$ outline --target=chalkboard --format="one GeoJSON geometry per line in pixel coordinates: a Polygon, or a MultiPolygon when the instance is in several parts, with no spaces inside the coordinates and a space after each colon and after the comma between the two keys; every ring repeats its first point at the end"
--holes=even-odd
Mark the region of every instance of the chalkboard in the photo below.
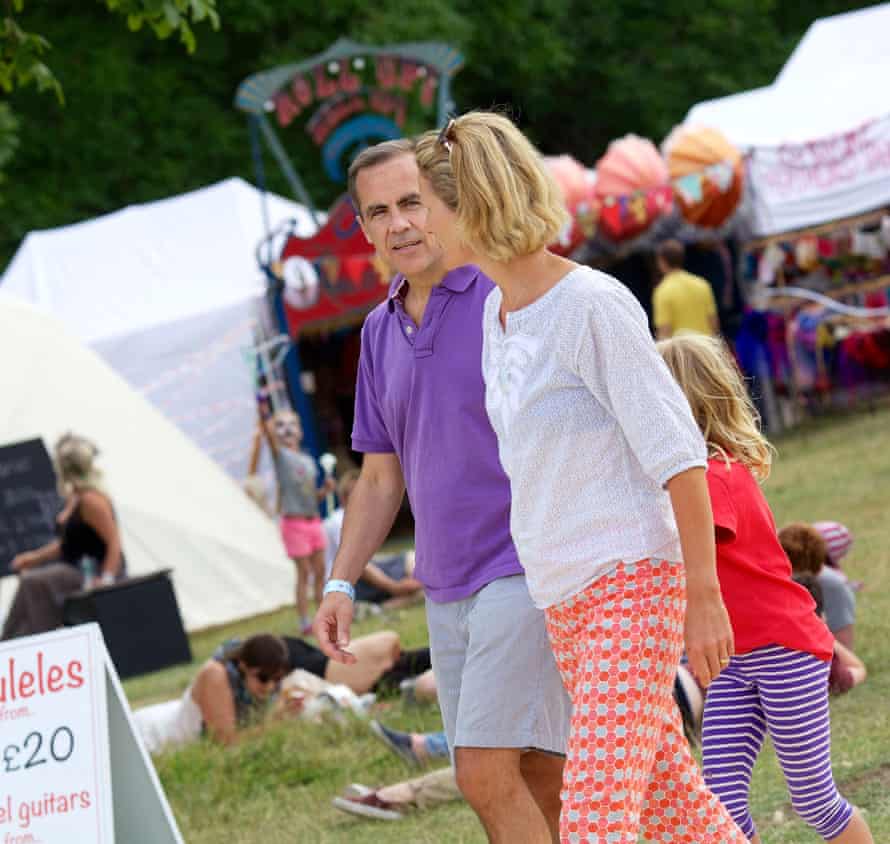
{"type": "Polygon", "coordinates": [[[9,565],[16,554],[40,547],[55,538],[54,520],[63,505],[56,488],[56,479],[50,458],[41,439],[33,439],[0,447],[0,575],[9,574],[9,565]]]}

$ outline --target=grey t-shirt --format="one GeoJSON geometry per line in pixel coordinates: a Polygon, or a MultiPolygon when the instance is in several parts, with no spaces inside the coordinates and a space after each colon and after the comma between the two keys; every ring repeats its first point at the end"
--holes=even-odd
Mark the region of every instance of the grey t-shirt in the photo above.
{"type": "Polygon", "coordinates": [[[307,454],[280,446],[274,453],[275,466],[280,492],[280,506],[282,514],[287,515],[314,517],[319,515],[318,502],[316,491],[316,484],[318,469],[314,460],[307,454]]]}
{"type": "Polygon", "coordinates": [[[855,620],[855,596],[842,574],[827,566],[823,566],[817,577],[822,592],[825,617],[829,629],[834,633],[853,624],[855,620]]]}

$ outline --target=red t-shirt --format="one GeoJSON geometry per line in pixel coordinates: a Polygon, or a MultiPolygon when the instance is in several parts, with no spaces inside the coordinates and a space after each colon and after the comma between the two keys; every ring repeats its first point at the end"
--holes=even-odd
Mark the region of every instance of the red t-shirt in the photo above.
{"type": "Polygon", "coordinates": [[[735,461],[728,466],[722,458],[708,461],[707,478],[715,524],[718,574],[723,599],[728,611],[733,629],[736,653],[743,654],[764,646],[775,645],[810,653],[822,660],[831,661],[834,637],[816,613],[815,602],[806,589],[793,581],[790,562],[779,542],[773,517],[762,491],[748,468],[735,461]]]}

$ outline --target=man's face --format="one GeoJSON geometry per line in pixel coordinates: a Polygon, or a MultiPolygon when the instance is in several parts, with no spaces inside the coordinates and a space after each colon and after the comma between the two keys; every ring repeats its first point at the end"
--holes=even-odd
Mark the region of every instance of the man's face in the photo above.
{"type": "Polygon", "coordinates": [[[443,266],[448,271],[467,263],[467,251],[457,234],[456,213],[443,202],[435,192],[431,184],[424,176],[419,179],[421,200],[427,212],[425,229],[428,240],[436,244],[442,253],[443,266]]]}
{"type": "Polygon", "coordinates": [[[421,201],[419,186],[419,173],[413,155],[403,154],[378,165],[360,170],[356,179],[356,192],[361,204],[360,224],[367,238],[388,266],[410,278],[439,271],[442,259],[442,250],[435,238],[427,236],[426,227],[427,210],[421,201]]]}

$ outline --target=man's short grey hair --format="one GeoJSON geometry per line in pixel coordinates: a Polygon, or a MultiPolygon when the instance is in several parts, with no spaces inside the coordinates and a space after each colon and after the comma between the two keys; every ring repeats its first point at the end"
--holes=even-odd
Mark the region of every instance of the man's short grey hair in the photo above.
{"type": "Polygon", "coordinates": [[[348,178],[347,182],[348,192],[357,214],[361,215],[361,206],[356,187],[357,174],[362,170],[382,164],[401,155],[414,155],[415,141],[409,138],[402,138],[379,143],[365,149],[353,160],[348,170],[348,178]]]}

